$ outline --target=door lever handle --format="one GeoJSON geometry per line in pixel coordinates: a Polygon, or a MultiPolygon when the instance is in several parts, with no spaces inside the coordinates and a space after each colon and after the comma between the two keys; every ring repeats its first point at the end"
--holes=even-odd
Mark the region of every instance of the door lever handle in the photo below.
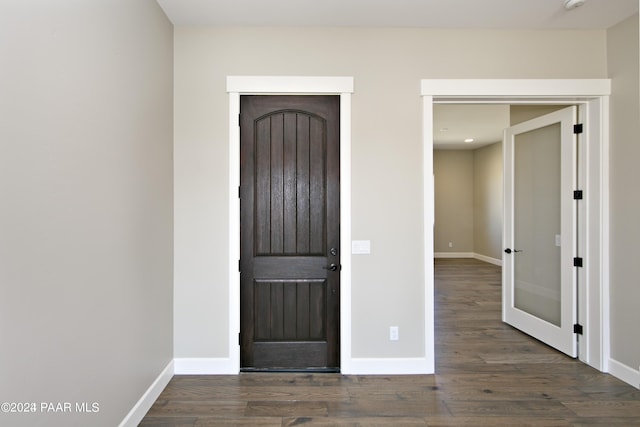
{"type": "Polygon", "coordinates": [[[513,250],[509,248],[508,248],[504,250],[505,253],[510,254],[513,252],[514,253],[523,252],[523,250],[519,250],[515,249],[513,250]]]}
{"type": "Polygon", "coordinates": [[[328,266],[325,266],[322,268],[331,271],[336,271],[342,267],[336,264],[333,263],[328,266]]]}

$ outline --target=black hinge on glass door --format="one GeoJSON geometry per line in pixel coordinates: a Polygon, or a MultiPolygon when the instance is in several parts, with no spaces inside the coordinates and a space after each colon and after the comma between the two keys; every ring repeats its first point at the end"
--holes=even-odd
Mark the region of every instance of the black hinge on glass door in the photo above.
{"type": "Polygon", "coordinates": [[[583,335],[583,326],[579,324],[574,324],[573,331],[576,334],[583,335]]]}
{"type": "Polygon", "coordinates": [[[582,134],[583,132],[583,124],[576,124],[573,126],[573,130],[574,134],[582,134]]]}

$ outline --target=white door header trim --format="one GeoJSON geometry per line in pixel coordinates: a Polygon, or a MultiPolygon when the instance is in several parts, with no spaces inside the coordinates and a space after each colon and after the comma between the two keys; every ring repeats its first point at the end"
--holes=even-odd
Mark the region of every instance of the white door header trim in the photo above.
{"type": "Polygon", "coordinates": [[[303,76],[227,76],[227,93],[274,94],[296,93],[300,94],[309,93],[322,93],[326,94],[331,93],[353,93],[354,81],[354,77],[341,77],[325,76],[321,77],[303,76]]]}
{"type": "Polygon", "coordinates": [[[476,97],[493,98],[516,97],[571,98],[606,96],[611,95],[611,79],[605,79],[480,79],[422,79],[421,84],[421,94],[437,97],[453,97],[472,98],[476,97]]]}

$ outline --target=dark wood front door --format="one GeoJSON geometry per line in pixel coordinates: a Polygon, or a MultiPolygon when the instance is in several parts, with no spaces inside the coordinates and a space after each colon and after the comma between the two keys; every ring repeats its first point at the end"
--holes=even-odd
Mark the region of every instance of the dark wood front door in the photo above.
{"type": "Polygon", "coordinates": [[[246,370],[339,370],[340,231],[339,226],[339,96],[283,96],[241,96],[241,103],[241,336],[241,369],[246,370]]]}

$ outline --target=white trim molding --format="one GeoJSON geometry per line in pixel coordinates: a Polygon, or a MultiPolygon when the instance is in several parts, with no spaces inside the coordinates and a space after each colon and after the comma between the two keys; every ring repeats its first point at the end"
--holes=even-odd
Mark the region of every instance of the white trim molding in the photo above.
{"type": "Polygon", "coordinates": [[[438,252],[434,253],[434,258],[475,258],[474,253],[472,252],[438,252]]]}
{"type": "Polygon", "coordinates": [[[174,361],[174,371],[176,375],[224,375],[237,374],[234,361],[229,358],[176,358],[174,361]]]}
{"type": "Polygon", "coordinates": [[[491,257],[473,252],[434,252],[434,258],[470,258],[475,259],[492,264],[499,266],[502,266],[502,259],[493,258],[491,257]]]}
{"type": "Polygon", "coordinates": [[[640,389],[640,369],[638,370],[632,368],[624,364],[613,359],[609,359],[609,373],[614,376],[623,381],[639,389],[640,389]]]}
{"type": "MultiPolygon", "coordinates": [[[[581,179],[580,185],[588,196],[583,207],[586,219],[585,228],[586,238],[581,240],[580,253],[585,253],[590,261],[584,268],[579,269],[579,323],[585,325],[585,334],[579,341],[579,360],[607,373],[609,362],[609,286],[608,263],[609,231],[608,192],[609,178],[608,152],[609,142],[609,97],[611,93],[611,79],[423,79],[421,83],[421,94],[423,98],[423,124],[425,227],[425,262],[434,255],[433,250],[432,222],[434,206],[433,189],[433,163],[430,154],[433,149],[433,105],[439,103],[555,104],[578,105],[580,117],[586,122],[582,152],[586,158],[587,172],[581,179]]],[[[433,274],[429,274],[426,268],[426,294],[433,294],[433,274]]],[[[428,319],[433,317],[433,304],[427,304],[425,315],[428,319]]],[[[427,350],[427,354],[435,352],[432,348],[427,350]]],[[[433,330],[427,333],[433,338],[433,330]]]]}
{"type": "Polygon", "coordinates": [[[434,309],[435,305],[434,288],[434,236],[435,214],[435,181],[433,169],[433,96],[423,93],[423,137],[427,134],[431,135],[431,143],[426,145],[427,139],[423,140],[423,214],[424,282],[423,286],[425,298],[424,305],[424,322],[425,345],[424,352],[429,373],[435,373],[435,324],[434,309]]]}
{"type": "Polygon", "coordinates": [[[241,95],[296,94],[331,94],[340,96],[340,219],[342,264],[341,277],[340,325],[341,371],[344,375],[352,373],[351,346],[351,285],[352,281],[351,238],[351,95],[354,90],[354,77],[334,76],[227,76],[227,90],[229,97],[229,268],[229,365],[222,364],[225,373],[238,374],[240,370],[240,352],[238,337],[240,330],[240,277],[237,264],[240,257],[240,208],[237,194],[240,174],[240,133],[238,123],[241,95]]]}
{"type": "Polygon", "coordinates": [[[350,374],[355,375],[410,375],[433,374],[430,357],[422,358],[354,358],[351,362],[351,370],[350,374]]]}
{"type": "Polygon", "coordinates": [[[172,360],[167,365],[125,417],[119,425],[119,427],[136,427],[142,420],[174,375],[174,361],[172,360]]]}
{"type": "Polygon", "coordinates": [[[227,93],[255,94],[332,94],[353,93],[354,83],[353,77],[299,76],[227,76],[227,93]]]}
{"type": "Polygon", "coordinates": [[[590,98],[602,96],[609,96],[611,92],[611,79],[426,79],[421,81],[421,92],[423,96],[428,95],[437,98],[492,98],[496,99],[507,98],[590,98]]]}
{"type": "Polygon", "coordinates": [[[474,253],[472,258],[485,262],[499,266],[502,266],[502,259],[493,258],[491,257],[476,253],[474,253]]]}

